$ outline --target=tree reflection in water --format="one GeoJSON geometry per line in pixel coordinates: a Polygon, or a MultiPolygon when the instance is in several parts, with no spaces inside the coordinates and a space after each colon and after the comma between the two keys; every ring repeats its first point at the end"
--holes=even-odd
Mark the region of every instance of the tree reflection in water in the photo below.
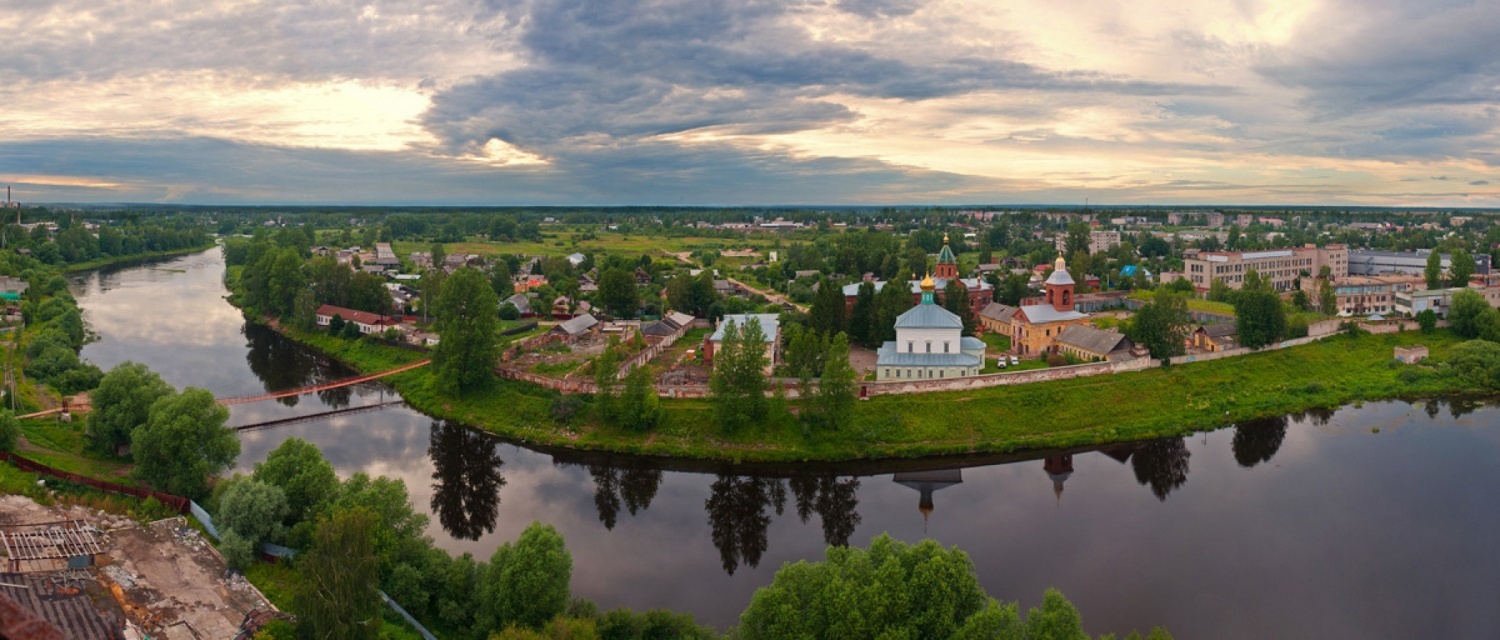
{"type": "Polygon", "coordinates": [[[660,485],[663,475],[661,469],[647,468],[623,468],[604,465],[585,465],[595,482],[596,490],[594,499],[600,520],[611,531],[617,522],[622,503],[632,516],[648,508],[660,485]]]}
{"type": "Polygon", "coordinates": [[[1278,451],[1287,432],[1288,420],[1286,415],[1247,421],[1236,424],[1232,440],[1232,449],[1235,460],[1243,467],[1250,468],[1260,463],[1269,461],[1278,451]]]}
{"type": "Polygon", "coordinates": [[[786,488],[782,480],[720,474],[712,486],[711,493],[705,504],[711,527],[713,542],[720,552],[724,568],[731,576],[742,563],[755,568],[767,547],[767,530],[772,518],[765,512],[768,506],[774,507],[778,516],[783,512],[786,499],[786,488]]]}
{"type": "Polygon", "coordinates": [[[500,471],[502,462],[495,441],[480,433],[457,425],[433,422],[428,453],[434,465],[431,506],[445,530],[456,538],[474,540],[495,529],[500,499],[499,491],[506,483],[500,471]]]}
{"type": "Polygon", "coordinates": [[[1145,443],[1137,446],[1131,458],[1131,464],[1137,481],[1143,485],[1148,485],[1159,500],[1164,501],[1169,493],[1185,483],[1189,469],[1188,459],[1190,455],[1184,438],[1166,438],[1145,443]]]}
{"type": "MultiPolygon", "coordinates": [[[[301,346],[280,336],[269,328],[247,322],[242,330],[247,340],[246,360],[250,369],[260,381],[267,393],[308,386],[324,381],[327,362],[301,346]]],[[[318,393],[319,397],[332,410],[346,408],[350,403],[351,391],[347,387],[318,393]]],[[[299,402],[299,396],[277,398],[277,402],[289,407],[295,407],[299,402]]]]}
{"type": "Polygon", "coordinates": [[[825,543],[834,546],[847,546],[849,538],[861,521],[861,517],[857,511],[858,501],[857,493],[861,482],[857,478],[851,477],[840,480],[833,476],[813,477],[807,475],[790,478],[789,483],[800,520],[805,524],[812,513],[817,513],[821,519],[825,543]]]}

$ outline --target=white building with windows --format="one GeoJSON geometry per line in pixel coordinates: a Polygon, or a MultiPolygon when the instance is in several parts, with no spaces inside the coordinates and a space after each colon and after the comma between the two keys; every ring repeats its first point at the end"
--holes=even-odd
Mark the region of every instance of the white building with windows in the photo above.
{"type": "Polygon", "coordinates": [[[977,375],[984,365],[986,345],[976,338],[962,336],[963,323],[960,317],[935,303],[934,298],[935,283],[930,276],[921,281],[921,303],[897,317],[895,324],[896,340],[885,342],[879,350],[876,364],[877,380],[905,380],[958,378],[977,375]]]}

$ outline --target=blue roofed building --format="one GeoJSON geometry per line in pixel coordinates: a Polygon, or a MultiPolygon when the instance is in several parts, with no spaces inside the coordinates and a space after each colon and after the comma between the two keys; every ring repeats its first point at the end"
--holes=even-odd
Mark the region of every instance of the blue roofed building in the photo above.
{"type": "Polygon", "coordinates": [[[977,375],[984,365],[986,344],[976,338],[962,336],[963,322],[959,316],[936,304],[934,297],[935,281],[929,276],[920,282],[922,294],[921,303],[897,317],[895,324],[896,340],[886,342],[878,349],[876,366],[877,380],[950,379],[977,375]]]}

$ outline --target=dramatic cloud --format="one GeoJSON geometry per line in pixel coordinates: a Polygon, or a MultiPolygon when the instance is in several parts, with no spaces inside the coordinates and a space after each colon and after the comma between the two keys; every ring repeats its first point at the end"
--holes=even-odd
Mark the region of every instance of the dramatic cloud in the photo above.
{"type": "Polygon", "coordinates": [[[996,202],[1305,203],[1496,206],[1500,201],[1488,178],[1500,164],[1500,56],[1500,4],[1241,0],[1121,5],[1099,0],[1006,5],[980,0],[480,0],[293,3],[174,1],[150,3],[0,1],[0,101],[0,179],[17,185],[21,199],[36,201],[703,204],[996,202]]]}

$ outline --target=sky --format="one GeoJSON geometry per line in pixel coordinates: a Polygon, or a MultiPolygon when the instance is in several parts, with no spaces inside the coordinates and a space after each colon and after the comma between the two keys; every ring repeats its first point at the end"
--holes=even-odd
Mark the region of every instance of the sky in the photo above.
{"type": "Polygon", "coordinates": [[[464,0],[259,2],[252,0],[0,1],[0,178],[22,202],[143,202],[211,204],[660,205],[857,205],[1009,203],[1342,205],[1496,207],[1500,198],[1500,0],[1199,0],[1184,2],[933,0],[464,0]]]}

